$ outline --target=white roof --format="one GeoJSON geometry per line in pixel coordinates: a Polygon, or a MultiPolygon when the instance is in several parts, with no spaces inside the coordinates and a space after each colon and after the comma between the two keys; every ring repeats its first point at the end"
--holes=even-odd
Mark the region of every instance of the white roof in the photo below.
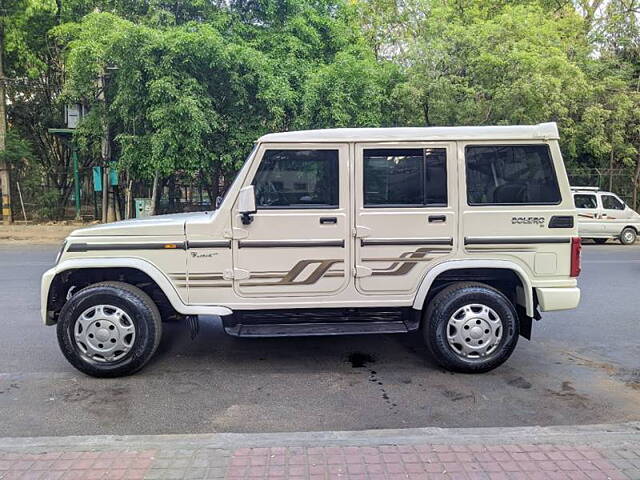
{"type": "Polygon", "coordinates": [[[559,135],[556,122],[527,126],[476,126],[454,127],[406,127],[384,128],[347,128],[308,130],[274,133],[265,135],[260,138],[258,142],[272,142],[276,143],[297,142],[369,142],[392,141],[481,140],[507,140],[558,139],[559,135]]]}

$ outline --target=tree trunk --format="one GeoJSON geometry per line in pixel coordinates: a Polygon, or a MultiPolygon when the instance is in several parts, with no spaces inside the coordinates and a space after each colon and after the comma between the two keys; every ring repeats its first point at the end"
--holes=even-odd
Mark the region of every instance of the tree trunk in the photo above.
{"type": "Polygon", "coordinates": [[[636,161],[636,167],[634,176],[633,181],[633,197],[632,201],[634,210],[638,211],[637,210],[638,206],[638,184],[640,180],[640,154],[638,154],[636,161]]]}
{"type": "MultiPolygon", "coordinates": [[[[110,135],[108,119],[103,117],[102,122],[102,127],[103,133],[101,141],[101,150],[103,170],[102,201],[102,222],[105,223],[109,220],[109,210],[110,206],[109,197],[109,166],[111,158],[111,154],[110,135]]],[[[100,99],[104,104],[106,111],[106,95],[105,91],[106,87],[106,80],[103,72],[99,77],[100,99]]]]}
{"type": "Polygon", "coordinates": [[[170,212],[173,213],[176,211],[176,188],[175,175],[171,175],[168,180],[168,207],[170,212]]]}
{"type": "Polygon", "coordinates": [[[201,178],[204,184],[206,191],[208,195],[212,210],[216,209],[216,199],[219,194],[219,168],[212,168],[212,172],[210,176],[205,173],[206,172],[201,172],[201,178]]]}
{"type": "Polygon", "coordinates": [[[120,188],[114,188],[113,191],[113,202],[115,214],[115,220],[118,221],[122,220],[120,194],[121,196],[120,188]]]}
{"type": "Polygon", "coordinates": [[[108,199],[108,209],[107,222],[110,223],[116,221],[115,200],[115,190],[111,188],[109,188],[108,199]]]}
{"type": "Polygon", "coordinates": [[[125,196],[126,194],[125,209],[125,219],[130,219],[132,216],[133,193],[133,182],[130,178],[127,183],[126,191],[125,196]]]}
{"type": "MultiPolygon", "coordinates": [[[[103,162],[102,179],[102,210],[101,219],[102,223],[107,223],[108,219],[108,211],[109,203],[108,199],[109,191],[108,182],[109,184],[108,172],[108,168],[107,164],[103,162]]],[[[103,152],[103,161],[104,159],[104,150],[103,152]]]]}
{"type": "Polygon", "coordinates": [[[609,191],[612,192],[613,190],[613,173],[614,155],[614,151],[613,146],[610,154],[609,171],[609,191]]]}
{"type": "Polygon", "coordinates": [[[151,203],[151,209],[150,214],[155,216],[157,211],[158,195],[159,174],[157,171],[154,176],[152,188],[151,203]]]}
{"type": "Polygon", "coordinates": [[[429,104],[428,99],[425,99],[423,103],[423,111],[425,126],[430,126],[429,111],[429,104]]]}
{"type": "MultiPolygon", "coordinates": [[[[4,28],[2,22],[0,22],[0,152],[4,153],[6,146],[6,132],[7,128],[6,115],[5,80],[3,65],[4,49],[4,28]]],[[[9,224],[13,222],[11,198],[11,190],[10,167],[6,160],[0,160],[0,187],[2,191],[1,206],[2,216],[4,224],[9,224]]],[[[4,5],[3,1],[0,5],[4,5]]]]}

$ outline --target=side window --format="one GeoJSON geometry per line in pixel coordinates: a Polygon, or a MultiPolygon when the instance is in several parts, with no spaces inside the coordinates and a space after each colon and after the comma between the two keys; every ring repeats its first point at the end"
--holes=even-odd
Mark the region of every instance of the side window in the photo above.
{"type": "Polygon", "coordinates": [[[364,207],[373,207],[397,206],[402,207],[447,206],[446,148],[429,148],[407,149],[395,148],[393,149],[365,149],[363,162],[364,176],[364,207]]]}
{"type": "Polygon", "coordinates": [[[602,199],[603,208],[606,209],[620,210],[624,210],[624,204],[620,200],[615,197],[611,195],[602,195],[601,199],[602,199]]]}
{"type": "Polygon", "coordinates": [[[338,150],[266,150],[253,182],[256,194],[256,207],[264,209],[273,208],[339,208],[339,157],[338,150]]]}
{"type": "Polygon", "coordinates": [[[574,194],[574,203],[576,208],[581,209],[596,209],[597,205],[596,196],[589,194],[574,194]]]}
{"type": "Polygon", "coordinates": [[[466,146],[466,172],[468,205],[556,204],[561,202],[561,197],[551,155],[547,145],[516,145],[512,146],[466,146]]]}

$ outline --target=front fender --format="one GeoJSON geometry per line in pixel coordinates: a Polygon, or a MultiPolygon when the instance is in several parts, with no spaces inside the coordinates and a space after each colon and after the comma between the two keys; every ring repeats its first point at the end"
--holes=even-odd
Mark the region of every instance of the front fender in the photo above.
{"type": "Polygon", "coordinates": [[[223,316],[233,313],[229,308],[222,306],[193,306],[185,304],[179,296],[173,285],[162,271],[148,261],[136,258],[97,258],[83,259],[77,258],[63,261],[43,274],[41,282],[41,316],[44,323],[51,326],[54,322],[49,313],[49,294],[51,286],[57,275],[70,270],[105,268],[133,268],[141,271],[150,277],[164,293],[175,310],[179,313],[185,315],[218,315],[223,316]]]}
{"type": "Polygon", "coordinates": [[[449,270],[478,268],[491,269],[504,269],[511,270],[517,274],[523,285],[523,300],[527,316],[534,317],[534,309],[533,290],[528,276],[522,267],[513,262],[505,260],[488,260],[474,259],[472,260],[451,260],[443,262],[435,266],[426,274],[419,287],[413,305],[413,309],[422,310],[425,300],[434,281],[440,274],[449,270]]]}

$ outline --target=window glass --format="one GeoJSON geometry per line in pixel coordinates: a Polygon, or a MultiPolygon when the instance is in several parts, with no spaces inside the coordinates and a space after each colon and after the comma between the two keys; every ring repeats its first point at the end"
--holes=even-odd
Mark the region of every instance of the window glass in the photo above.
{"type": "Polygon", "coordinates": [[[587,194],[575,194],[574,199],[575,207],[579,209],[593,209],[597,208],[597,203],[595,195],[587,194]]]}
{"type": "Polygon", "coordinates": [[[443,205],[447,205],[446,156],[446,150],[441,148],[431,148],[405,149],[396,148],[392,149],[364,149],[364,201],[365,207],[381,206],[412,206],[417,207],[443,205]]]}
{"type": "Polygon", "coordinates": [[[620,200],[615,197],[611,195],[602,195],[602,200],[603,208],[605,209],[624,210],[624,204],[620,200]]]}
{"type": "Polygon", "coordinates": [[[256,208],[337,208],[339,204],[339,167],[337,150],[266,150],[253,182],[256,194],[256,208]]]}
{"type": "Polygon", "coordinates": [[[549,149],[546,145],[523,145],[521,146],[470,146],[466,148],[466,160],[467,194],[469,205],[522,204],[556,204],[560,202],[561,198],[555,173],[549,149]]]}

